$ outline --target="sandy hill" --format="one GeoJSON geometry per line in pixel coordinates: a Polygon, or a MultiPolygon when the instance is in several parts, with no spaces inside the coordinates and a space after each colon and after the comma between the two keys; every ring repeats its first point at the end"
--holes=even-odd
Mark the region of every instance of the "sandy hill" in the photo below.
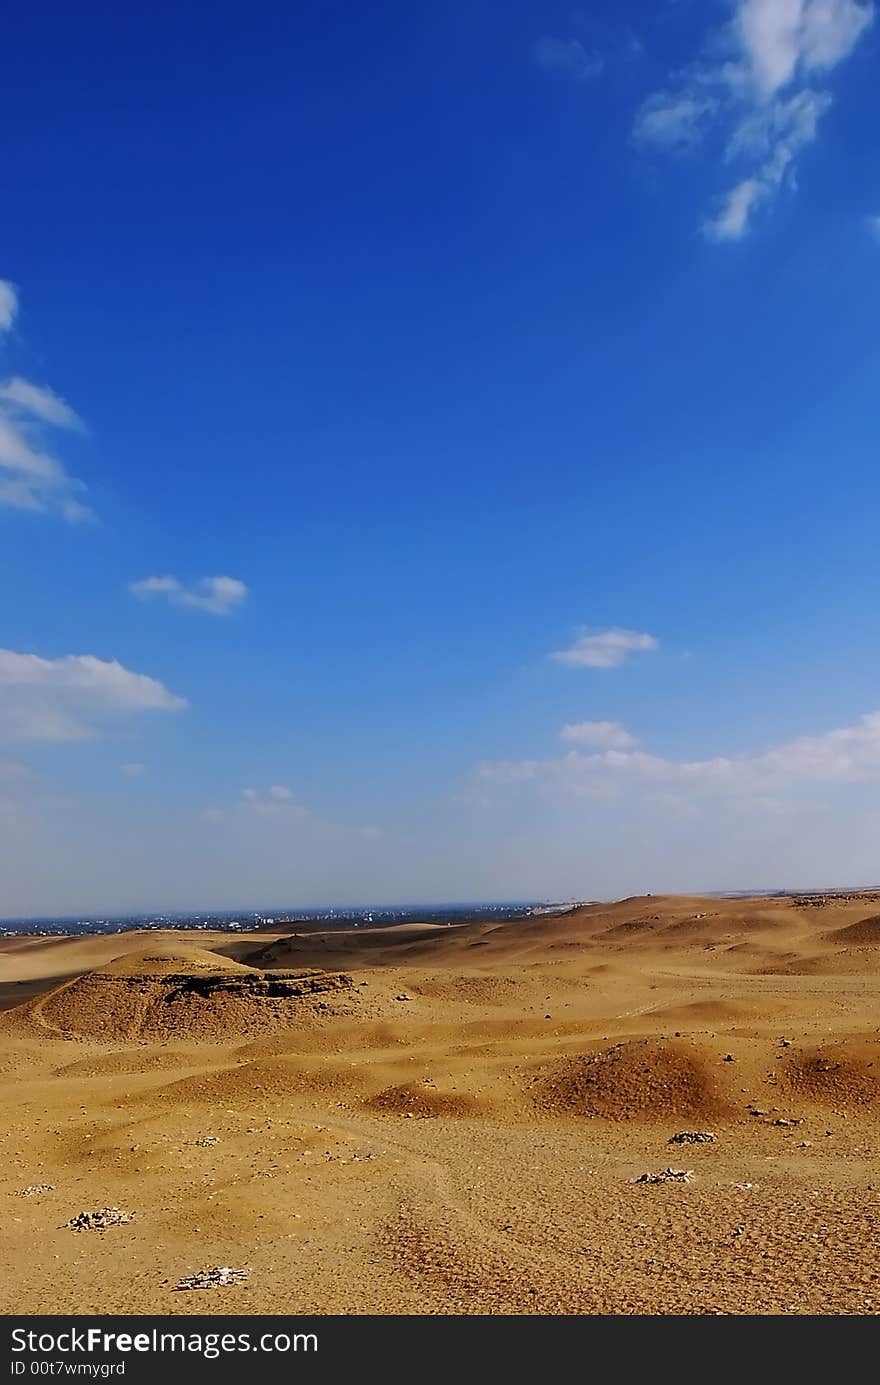
{"type": "Polygon", "coordinates": [[[109,1042],[203,1039],[223,1040],[311,1021],[330,1013],[341,1014],[351,1011],[356,995],[350,975],[312,970],[264,972],[200,947],[153,940],[153,945],[141,953],[127,954],[49,990],[10,1015],[10,1021],[36,1032],[48,1032],[64,1037],[86,1037],[109,1042]]]}

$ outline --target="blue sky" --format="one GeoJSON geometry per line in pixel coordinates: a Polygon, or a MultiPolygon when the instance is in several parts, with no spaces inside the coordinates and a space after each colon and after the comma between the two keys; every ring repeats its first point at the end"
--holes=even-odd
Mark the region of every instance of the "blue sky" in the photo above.
{"type": "Polygon", "coordinates": [[[21,6],[6,19],[0,297],[0,913],[606,895],[879,880],[880,672],[875,608],[880,272],[880,28],[871,4],[837,0],[569,4],[501,3],[170,6],[21,6]]]}

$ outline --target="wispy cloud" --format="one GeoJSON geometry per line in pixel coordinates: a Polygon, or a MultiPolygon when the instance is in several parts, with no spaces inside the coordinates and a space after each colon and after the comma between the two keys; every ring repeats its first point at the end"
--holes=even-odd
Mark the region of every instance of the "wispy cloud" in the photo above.
{"type": "Polygon", "coordinates": [[[637,740],[621,723],[613,721],[586,721],[578,723],[568,723],[561,729],[560,738],[567,743],[586,745],[608,749],[629,749],[637,745],[637,740]]]}
{"type": "MultiPolygon", "coordinates": [[[[50,388],[13,376],[0,384],[0,506],[34,512],[47,511],[59,513],[71,524],[93,518],[93,513],[80,497],[85,488],[82,482],[69,474],[61,462],[46,449],[43,435],[51,428],[83,431],[83,424],[71,407],[50,388]]],[[[0,331],[8,331],[15,319],[19,302],[14,287],[6,281],[0,281],[0,331]]]]}
{"type": "Polygon", "coordinates": [[[553,660],[566,666],[605,669],[618,668],[632,653],[654,651],[659,647],[659,641],[650,634],[619,628],[591,633],[586,630],[581,631],[571,645],[550,655],[553,660]]]}
{"type": "Polygon", "coordinates": [[[706,55],[672,76],[668,86],[648,96],[636,116],[634,130],[638,141],[670,150],[696,147],[713,130],[721,135],[721,158],[724,166],[739,167],[744,175],[721,197],[715,210],[703,223],[705,236],[718,241],[738,241],[751,226],[755,209],[775,196],[784,187],[794,188],[797,157],[816,137],[820,120],[832,102],[831,93],[814,85],[848,57],[875,16],[873,0],[736,0],[732,21],[708,37],[706,55]]]}
{"type": "Polygon", "coordinates": [[[538,40],[534,47],[534,57],[539,66],[546,71],[559,73],[579,81],[585,81],[599,75],[604,67],[604,59],[601,54],[588,50],[577,38],[563,39],[551,36],[544,36],[538,40]]]}
{"type": "Polygon", "coordinates": [[[243,789],[242,798],[247,804],[268,803],[290,803],[293,799],[293,794],[289,787],[275,784],[264,790],[258,790],[251,788],[243,789]]]}
{"type": "Polygon", "coordinates": [[[219,615],[226,615],[239,608],[245,599],[248,589],[244,582],[228,576],[205,577],[187,587],[174,576],[154,576],[131,583],[129,589],[138,599],[164,598],[173,604],[197,609],[219,615]]]}
{"type": "Polygon", "coordinates": [[[8,650],[0,650],[0,742],[39,741],[60,742],[93,738],[101,728],[120,717],[143,712],[177,710],[188,706],[185,699],[175,695],[156,678],[129,670],[116,661],[100,659],[91,655],[70,655],[54,659],[8,650]]]}
{"type": "Polygon", "coordinates": [[[508,785],[531,783],[553,793],[580,796],[631,786],[641,790],[647,785],[673,787],[701,792],[747,794],[778,792],[805,782],[833,784],[880,779],[880,712],[873,712],[853,724],[815,735],[800,737],[756,753],[691,760],[665,758],[635,749],[610,748],[591,755],[574,750],[559,758],[482,762],[476,769],[479,780],[508,785]]]}
{"type": "Polygon", "coordinates": [[[35,385],[19,376],[15,376],[0,384],[0,400],[54,426],[79,430],[85,429],[82,421],[66,401],[49,388],[35,385]]]}
{"type": "Polygon", "coordinates": [[[719,241],[739,239],[745,232],[753,207],[762,196],[762,184],[757,178],[749,178],[741,182],[726,195],[721,205],[713,216],[706,221],[703,228],[711,238],[719,241]]]}
{"type": "Polygon", "coordinates": [[[636,117],[635,133],[638,140],[671,149],[692,148],[699,144],[703,137],[706,127],[717,112],[719,103],[717,98],[705,92],[685,89],[680,91],[662,91],[654,93],[645,100],[636,117]]]}
{"type": "Polygon", "coordinates": [[[219,822],[225,819],[230,811],[258,815],[284,815],[292,819],[304,819],[310,817],[308,809],[295,802],[293,791],[286,785],[275,784],[263,789],[248,787],[244,789],[236,803],[229,809],[215,805],[205,809],[201,815],[204,820],[210,822],[219,822]]]}
{"type": "Polygon", "coordinates": [[[15,286],[7,280],[0,280],[0,331],[8,330],[12,325],[16,317],[18,308],[18,295],[15,286]]]}

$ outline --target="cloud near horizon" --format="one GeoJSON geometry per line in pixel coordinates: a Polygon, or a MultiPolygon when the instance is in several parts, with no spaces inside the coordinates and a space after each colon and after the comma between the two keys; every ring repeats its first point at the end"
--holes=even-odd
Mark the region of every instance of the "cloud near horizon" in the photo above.
{"type": "Polygon", "coordinates": [[[247,585],[238,579],[226,576],[205,577],[187,586],[174,577],[170,576],[154,576],[130,583],[129,589],[133,595],[142,600],[161,597],[176,605],[198,609],[219,615],[225,615],[240,607],[248,593],[247,585]]]}
{"type": "Polygon", "coordinates": [[[704,57],[672,75],[668,86],[647,96],[635,118],[634,133],[639,143],[673,151],[697,148],[714,129],[722,135],[722,165],[740,169],[744,174],[721,198],[702,228],[707,238],[721,242],[741,239],[751,226],[755,209],[786,187],[795,188],[797,157],[816,137],[820,120],[833,101],[829,92],[814,85],[848,57],[874,19],[874,0],[736,0],[733,17],[727,25],[710,35],[704,57]]]}
{"type": "MultiPolygon", "coordinates": [[[[13,376],[0,383],[0,506],[31,512],[56,512],[71,523],[93,518],[93,513],[80,497],[85,489],[84,484],[70,474],[59,460],[45,449],[44,434],[48,428],[82,432],[85,426],[72,408],[49,387],[37,385],[19,376],[13,376]]],[[[8,331],[14,323],[18,308],[18,293],[8,281],[0,280],[0,334],[8,331]]]]}
{"type": "Polygon", "coordinates": [[[590,745],[607,749],[629,749],[637,745],[637,740],[621,723],[612,721],[587,721],[565,724],[560,733],[560,739],[568,743],[590,745]]]}
{"type": "MultiPolygon", "coordinates": [[[[308,809],[295,802],[292,790],[287,785],[275,784],[265,789],[257,789],[250,787],[243,789],[239,799],[233,806],[234,810],[260,814],[272,814],[285,813],[292,817],[303,819],[311,816],[308,809]]],[[[201,815],[205,821],[220,822],[227,816],[227,810],[215,805],[205,809],[201,815]]]]}
{"type": "Polygon", "coordinates": [[[653,652],[660,646],[657,638],[649,634],[615,627],[607,630],[592,633],[586,630],[580,631],[570,646],[564,649],[552,652],[549,657],[555,662],[572,667],[585,667],[607,669],[618,667],[632,654],[638,652],[653,652]]]}
{"type": "Polygon", "coordinates": [[[856,723],[813,736],[799,737],[762,752],[697,760],[672,760],[635,749],[609,748],[594,754],[572,751],[559,758],[479,762],[475,771],[478,780],[504,785],[533,783],[551,794],[579,797],[606,793],[632,784],[640,789],[654,785],[725,794],[761,794],[807,783],[826,784],[864,782],[880,779],[880,710],[863,716],[856,723]]]}
{"type": "Polygon", "coordinates": [[[245,788],[242,793],[242,799],[248,803],[257,803],[263,801],[286,803],[292,801],[293,797],[292,791],[286,786],[276,784],[263,791],[256,790],[252,788],[245,788]]]}
{"type": "Polygon", "coordinates": [[[129,670],[115,660],[103,660],[91,655],[70,655],[51,660],[29,653],[0,649],[0,743],[81,741],[94,738],[103,726],[118,718],[142,712],[180,710],[188,705],[185,699],[172,693],[158,679],[129,670]]]}

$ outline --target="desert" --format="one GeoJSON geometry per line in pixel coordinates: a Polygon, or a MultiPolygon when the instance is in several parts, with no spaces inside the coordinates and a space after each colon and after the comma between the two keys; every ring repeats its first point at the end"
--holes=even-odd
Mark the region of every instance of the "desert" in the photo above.
{"type": "Polygon", "coordinates": [[[88,936],[6,936],[0,942],[3,1245],[2,1312],[222,1314],[874,1314],[880,1307],[880,1169],[876,1163],[880,1099],[880,891],[742,898],[645,896],[512,921],[265,932],[144,931],[88,936]]]}

